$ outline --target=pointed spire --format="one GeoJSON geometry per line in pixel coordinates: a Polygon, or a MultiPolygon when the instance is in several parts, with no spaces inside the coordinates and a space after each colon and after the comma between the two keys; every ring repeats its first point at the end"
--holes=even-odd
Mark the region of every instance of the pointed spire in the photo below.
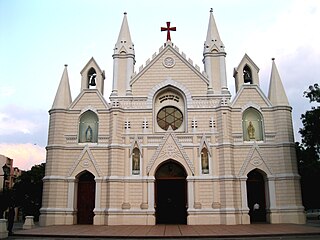
{"type": "Polygon", "coordinates": [[[208,52],[212,52],[211,51],[215,44],[216,45],[216,49],[217,47],[219,51],[223,51],[224,53],[224,46],[220,38],[220,36],[215,21],[213,14],[213,10],[211,7],[210,14],[209,22],[206,40],[204,44],[204,53],[208,52]]]}
{"type": "Polygon", "coordinates": [[[268,97],[272,104],[275,105],[283,105],[288,106],[289,104],[289,102],[284,89],[281,79],[274,60],[276,59],[272,58],[272,67],[270,80],[268,97]]]}
{"type": "Polygon", "coordinates": [[[127,14],[125,11],[123,21],[121,27],[117,42],[115,45],[114,54],[118,54],[123,52],[129,54],[134,54],[134,45],[132,42],[127,19],[127,14]]]}
{"type": "Polygon", "coordinates": [[[66,109],[70,105],[72,101],[70,88],[68,74],[67,68],[67,64],[65,64],[65,66],[60,82],[52,107],[52,109],[66,109]]]}

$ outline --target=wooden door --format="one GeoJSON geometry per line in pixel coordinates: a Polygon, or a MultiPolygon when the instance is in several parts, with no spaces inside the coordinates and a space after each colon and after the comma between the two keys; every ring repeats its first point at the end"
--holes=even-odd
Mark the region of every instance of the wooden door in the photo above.
{"type": "Polygon", "coordinates": [[[77,207],[78,211],[77,212],[77,223],[80,224],[93,224],[93,222],[94,212],[93,212],[95,205],[95,184],[94,177],[91,173],[87,172],[86,172],[80,176],[78,184],[78,188],[77,207]]]}

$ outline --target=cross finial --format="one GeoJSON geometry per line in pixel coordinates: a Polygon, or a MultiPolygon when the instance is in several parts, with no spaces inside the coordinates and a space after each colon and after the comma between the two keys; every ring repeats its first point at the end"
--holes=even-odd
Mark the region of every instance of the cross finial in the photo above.
{"type": "Polygon", "coordinates": [[[170,22],[166,22],[167,27],[161,27],[161,31],[167,31],[167,41],[171,41],[170,31],[176,31],[176,27],[170,27],[170,22]]]}

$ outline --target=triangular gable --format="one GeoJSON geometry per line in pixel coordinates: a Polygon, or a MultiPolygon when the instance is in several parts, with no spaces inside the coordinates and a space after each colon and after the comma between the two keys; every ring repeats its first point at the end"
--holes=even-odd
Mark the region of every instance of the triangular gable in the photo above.
{"type": "Polygon", "coordinates": [[[246,103],[248,103],[248,92],[250,91],[254,91],[257,96],[259,96],[258,98],[254,98],[255,100],[256,101],[252,103],[261,106],[266,106],[271,107],[272,105],[268,98],[265,95],[257,85],[251,84],[249,85],[242,85],[240,89],[231,103],[231,107],[239,106],[243,106],[246,103]]]}
{"type": "Polygon", "coordinates": [[[149,162],[147,166],[147,174],[149,174],[152,168],[153,169],[157,166],[162,162],[167,160],[170,159],[176,160],[185,166],[191,171],[192,175],[194,175],[195,170],[193,164],[185,152],[182,145],[181,145],[171,127],[170,126],[162,141],[159,145],[156,151],[149,162]]]}
{"type": "Polygon", "coordinates": [[[92,57],[84,67],[81,71],[80,74],[82,75],[83,72],[89,68],[89,66],[94,67],[98,72],[103,73],[103,71],[102,71],[97,63],[93,57],[92,57]]]}
{"type": "Polygon", "coordinates": [[[273,174],[270,168],[265,161],[263,156],[262,155],[260,150],[259,147],[255,141],[252,147],[248,153],[246,160],[244,161],[242,166],[239,172],[239,177],[245,176],[251,171],[257,168],[263,171],[269,176],[273,175],[273,174]]]}
{"type": "Polygon", "coordinates": [[[152,60],[147,60],[146,65],[145,67],[140,67],[139,73],[133,76],[131,82],[130,80],[130,85],[133,85],[140,77],[142,75],[149,69],[164,55],[169,51],[170,51],[179,59],[189,68],[201,79],[207,84],[209,84],[209,80],[208,79],[205,75],[200,72],[200,67],[196,65],[193,65],[193,61],[191,59],[187,60],[185,54],[183,53],[179,54],[179,49],[176,47],[174,47],[169,44],[168,44],[163,48],[162,46],[159,50],[159,51],[158,55],[154,54],[152,60]]]}
{"type": "Polygon", "coordinates": [[[70,109],[82,109],[89,105],[87,104],[89,103],[94,103],[94,107],[97,109],[109,109],[109,105],[101,94],[97,89],[88,89],[82,91],[73,102],[70,107],[70,109]]]}
{"type": "Polygon", "coordinates": [[[235,70],[237,71],[243,67],[247,62],[248,62],[258,73],[260,69],[259,68],[247,54],[245,52],[245,54],[242,59],[238,66],[235,70]]]}
{"type": "Polygon", "coordinates": [[[102,174],[98,165],[95,159],[92,154],[91,149],[90,151],[89,145],[85,145],[85,146],[78,158],[75,160],[71,168],[69,169],[68,174],[69,177],[74,176],[85,170],[89,171],[95,175],[95,177],[100,177],[103,175],[102,174]]]}

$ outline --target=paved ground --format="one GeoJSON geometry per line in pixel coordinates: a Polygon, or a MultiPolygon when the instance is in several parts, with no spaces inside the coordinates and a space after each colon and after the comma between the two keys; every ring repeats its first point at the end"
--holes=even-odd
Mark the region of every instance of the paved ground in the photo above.
{"type": "Polygon", "coordinates": [[[198,226],[178,225],[166,225],[144,226],[104,226],[82,225],[60,226],[38,227],[28,230],[22,230],[20,225],[15,225],[15,235],[8,239],[71,239],[69,238],[78,239],[88,238],[91,239],[119,239],[123,238],[130,239],[146,239],[163,238],[174,239],[181,238],[192,239],[196,238],[209,239],[265,239],[320,239],[320,222],[310,222],[306,225],[284,224],[261,224],[239,225],[202,225],[198,226]]]}

